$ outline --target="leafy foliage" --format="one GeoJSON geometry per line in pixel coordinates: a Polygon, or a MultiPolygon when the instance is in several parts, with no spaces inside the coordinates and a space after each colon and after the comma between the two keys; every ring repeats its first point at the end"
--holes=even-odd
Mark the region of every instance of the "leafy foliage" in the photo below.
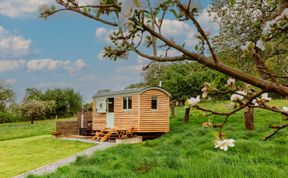
{"type": "Polygon", "coordinates": [[[52,110],[48,110],[45,114],[47,118],[55,117],[53,116],[57,115],[60,117],[69,117],[81,110],[82,104],[82,96],[71,88],[63,89],[50,89],[44,92],[41,91],[34,88],[28,88],[26,91],[26,95],[24,99],[24,103],[26,99],[27,100],[48,101],[53,101],[55,102],[55,106],[52,110]]]}
{"type": "Polygon", "coordinates": [[[0,81],[0,112],[3,112],[7,110],[8,106],[12,104],[13,102],[14,104],[15,99],[15,95],[13,91],[13,90],[6,86],[0,81]]]}

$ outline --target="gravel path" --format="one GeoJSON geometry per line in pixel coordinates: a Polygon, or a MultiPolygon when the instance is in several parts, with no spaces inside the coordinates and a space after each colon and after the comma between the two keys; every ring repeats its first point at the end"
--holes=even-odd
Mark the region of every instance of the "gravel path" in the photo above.
{"type": "Polygon", "coordinates": [[[66,165],[75,161],[78,156],[89,156],[93,154],[93,152],[106,149],[116,144],[114,143],[102,142],[98,142],[90,140],[79,139],[75,138],[63,138],[66,140],[70,140],[87,142],[92,143],[97,143],[97,145],[93,147],[87,149],[74,155],[68,157],[64,159],[54,162],[33,170],[27,172],[16,176],[13,178],[24,178],[31,174],[40,175],[47,173],[50,173],[54,171],[58,168],[62,166],[66,165]]]}

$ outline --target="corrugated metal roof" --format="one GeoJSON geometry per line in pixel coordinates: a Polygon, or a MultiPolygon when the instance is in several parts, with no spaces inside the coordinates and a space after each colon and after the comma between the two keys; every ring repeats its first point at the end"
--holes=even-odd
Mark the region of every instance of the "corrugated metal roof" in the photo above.
{"type": "Polygon", "coordinates": [[[105,90],[101,90],[96,93],[93,97],[93,98],[102,97],[116,96],[130,94],[134,94],[141,93],[143,91],[151,88],[152,89],[158,89],[163,91],[169,95],[170,97],[170,94],[162,88],[158,87],[145,87],[141,88],[137,88],[127,89],[117,91],[105,90]]]}

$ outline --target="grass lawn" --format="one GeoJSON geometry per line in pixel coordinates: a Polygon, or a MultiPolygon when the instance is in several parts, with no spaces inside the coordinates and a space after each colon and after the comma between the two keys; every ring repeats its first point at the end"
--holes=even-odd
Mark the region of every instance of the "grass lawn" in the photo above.
{"type": "MultiPolygon", "coordinates": [[[[40,121],[34,121],[34,124],[30,124],[30,122],[26,122],[10,123],[0,124],[0,141],[14,139],[18,138],[33,137],[31,136],[45,135],[49,134],[55,130],[55,120],[42,120],[40,121]]],[[[66,119],[58,119],[61,120],[73,120],[77,118],[68,118],[66,119]]]]}
{"type": "MultiPolygon", "coordinates": [[[[55,130],[55,120],[44,120],[42,121],[37,121],[33,124],[26,122],[0,124],[0,177],[2,178],[14,176],[50,163],[64,158],[79,152],[94,145],[95,144],[83,143],[84,142],[67,141],[58,139],[54,139],[48,134],[55,130]]],[[[72,118],[68,120],[74,120],[72,118]]]]}
{"type": "MultiPolygon", "coordinates": [[[[213,142],[215,139],[214,135],[216,130],[212,128],[203,128],[201,124],[208,119],[199,112],[192,111],[189,124],[183,124],[183,108],[178,108],[178,116],[171,119],[171,131],[158,139],[146,141],[140,144],[132,145],[121,145],[110,148],[104,151],[96,152],[92,157],[80,157],[74,164],[60,168],[54,173],[42,176],[52,178],[67,177],[71,178],[76,177],[123,178],[131,177],[152,178],[215,178],[236,178],[240,177],[263,178],[283,178],[288,176],[288,130],[283,130],[270,140],[265,142],[260,139],[271,131],[268,127],[269,124],[277,123],[281,123],[281,115],[262,110],[255,110],[255,131],[245,131],[244,124],[243,112],[239,112],[229,119],[229,123],[225,126],[224,130],[227,138],[232,138],[236,140],[236,146],[230,149],[226,152],[214,148],[213,142]]],[[[226,110],[229,102],[223,103],[218,102],[214,103],[209,102],[202,105],[211,109],[226,110]]],[[[272,101],[273,104],[288,106],[288,102],[283,100],[272,101]]],[[[224,118],[217,116],[210,116],[216,124],[224,118]]]]}
{"type": "Polygon", "coordinates": [[[40,136],[29,137],[18,139],[8,140],[0,142],[0,153],[1,157],[0,162],[0,177],[10,177],[33,169],[61,159],[67,157],[84,149],[91,147],[92,144],[85,143],[72,141],[67,141],[53,138],[49,135],[42,135],[40,136]]]}

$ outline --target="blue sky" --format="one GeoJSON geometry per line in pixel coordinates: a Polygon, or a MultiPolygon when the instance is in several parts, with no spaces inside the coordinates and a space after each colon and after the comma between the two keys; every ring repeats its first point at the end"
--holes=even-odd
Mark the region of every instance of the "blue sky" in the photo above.
{"type": "MultiPolygon", "coordinates": [[[[50,88],[60,88],[71,87],[80,92],[86,101],[90,100],[97,90],[108,88],[115,90],[122,89],[130,84],[142,81],[141,68],[148,62],[134,54],[130,54],[128,60],[119,60],[115,62],[110,60],[99,57],[102,49],[105,45],[109,44],[106,37],[111,28],[76,14],[67,12],[54,15],[45,20],[38,18],[38,8],[40,4],[47,2],[52,0],[0,0],[0,78],[3,82],[12,87],[17,96],[18,100],[22,98],[25,93],[25,89],[29,87],[34,87],[43,90],[50,88]]],[[[191,30],[189,24],[176,24],[175,21],[167,21],[167,35],[186,38],[188,36],[182,35],[181,30],[186,31],[191,30]],[[175,25],[177,31],[175,32],[175,25]]],[[[200,19],[205,27],[213,32],[218,28],[208,23],[209,19],[206,12],[200,19]]],[[[201,1],[204,7],[208,6],[209,0],[201,1]]]]}

